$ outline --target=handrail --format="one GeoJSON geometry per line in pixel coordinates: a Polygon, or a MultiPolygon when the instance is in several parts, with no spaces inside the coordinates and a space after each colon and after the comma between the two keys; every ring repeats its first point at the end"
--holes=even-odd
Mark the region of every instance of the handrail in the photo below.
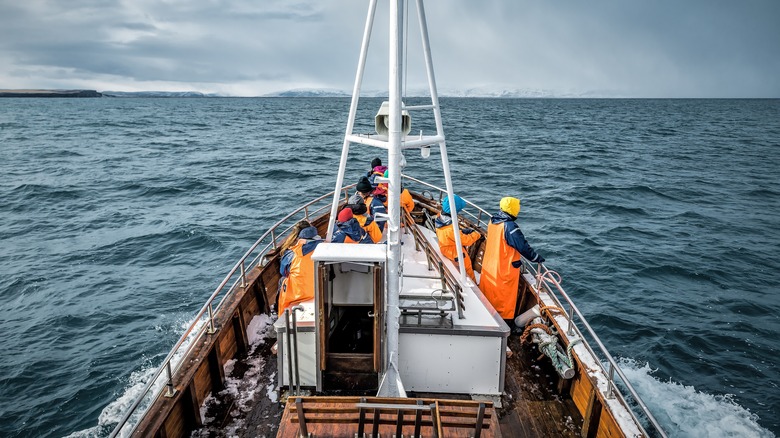
{"type": "Polygon", "coordinates": [[[463,309],[465,310],[464,300],[462,290],[459,281],[446,269],[444,269],[441,257],[431,246],[427,240],[414,225],[414,221],[411,218],[410,214],[404,211],[402,217],[402,219],[407,229],[411,229],[415,241],[415,245],[421,244],[426,255],[426,260],[428,264],[429,270],[433,270],[434,267],[431,262],[431,258],[438,262],[436,266],[443,284],[443,291],[446,287],[452,290],[459,319],[464,319],[463,309]]]}
{"type": "MultiPolygon", "coordinates": [[[[540,287],[544,287],[559,307],[563,308],[560,300],[554,292],[551,283],[570,306],[570,311],[565,314],[568,324],[569,330],[573,329],[580,338],[584,339],[583,335],[573,319],[575,314],[606,358],[609,364],[609,369],[605,368],[601,361],[597,360],[598,365],[607,377],[609,386],[608,395],[617,393],[621,401],[628,409],[638,427],[647,435],[647,433],[636,415],[630,407],[620,389],[615,384],[614,375],[616,371],[622,382],[657,433],[664,438],[667,436],[657,420],[652,414],[595,332],[560,284],[560,276],[554,271],[549,270],[545,265],[538,264],[544,269],[544,273],[540,275],[538,271],[531,262],[522,257],[523,264],[537,277],[537,294],[540,287]]],[[[479,212],[478,216],[464,210],[459,211],[460,214],[470,216],[476,220],[478,226],[487,225],[487,220],[492,216],[488,212],[464,198],[467,205],[474,207],[479,212]],[[485,223],[482,220],[482,214],[486,215],[485,223]]],[[[403,174],[403,178],[414,182],[439,192],[439,203],[447,190],[403,174]]],[[[588,342],[584,342],[585,348],[597,359],[596,354],[588,342]]]]}
{"type": "MultiPolygon", "coordinates": [[[[610,368],[606,370],[599,360],[598,364],[608,377],[608,397],[616,393],[623,403],[628,406],[626,399],[615,383],[614,375],[616,371],[622,382],[655,430],[663,437],[668,437],[657,420],[646,405],[595,332],[577,307],[560,284],[560,276],[554,271],[550,270],[542,264],[537,264],[543,269],[536,269],[533,264],[523,259],[524,264],[534,273],[538,280],[544,280],[541,282],[537,281],[537,293],[541,285],[555,302],[558,307],[563,308],[562,303],[550,285],[551,283],[569,305],[569,312],[565,314],[568,324],[568,332],[574,329],[575,333],[567,333],[569,335],[576,334],[580,339],[584,339],[583,333],[575,323],[573,316],[577,317],[608,362],[610,368]]],[[[584,345],[593,356],[598,357],[588,342],[583,342],[584,345]]],[[[647,436],[647,432],[638,420],[638,425],[647,436]]]]}
{"type": "MultiPolygon", "coordinates": [[[[181,357],[185,357],[204,333],[214,333],[214,315],[226,300],[238,287],[246,284],[245,274],[247,270],[245,262],[270,235],[272,239],[250,263],[249,270],[256,266],[260,266],[263,257],[268,253],[270,248],[276,249],[278,239],[290,230],[292,225],[277,235],[275,230],[302,211],[306,220],[324,208],[317,209],[314,213],[309,211],[309,207],[326,199],[330,200],[333,195],[332,191],[307,203],[278,221],[261,236],[246,252],[233,267],[205,303],[195,317],[193,321],[171,350],[130,407],[111,433],[110,438],[116,437],[149,394],[152,388],[164,371],[167,372],[166,395],[172,397],[175,393],[173,377],[179,366],[178,362],[174,371],[171,363],[181,347],[194,331],[198,329],[195,337],[188,345],[181,357]],[[241,274],[226,291],[216,307],[213,306],[214,302],[237,271],[241,274]],[[202,317],[208,313],[208,324],[200,324],[202,317]]],[[[348,189],[353,188],[356,184],[341,187],[348,199],[348,189]]],[[[132,433],[137,425],[133,425],[132,433]]],[[[326,206],[330,205],[329,201],[326,206]]]]}

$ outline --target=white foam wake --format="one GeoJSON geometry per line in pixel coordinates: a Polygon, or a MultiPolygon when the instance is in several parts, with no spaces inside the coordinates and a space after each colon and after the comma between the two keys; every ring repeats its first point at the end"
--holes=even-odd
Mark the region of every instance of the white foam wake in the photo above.
{"type": "MultiPolygon", "coordinates": [[[[128,383],[123,393],[115,400],[107,405],[101,412],[98,419],[98,425],[93,427],[74,432],[64,438],[97,438],[108,437],[130,407],[141,394],[144,388],[160,365],[152,366],[151,364],[131,373],[128,383]]],[[[151,394],[155,394],[161,390],[167,381],[166,374],[162,373],[157,379],[145,399],[118,435],[122,437],[129,435],[131,429],[152,401],[151,394]]],[[[189,335],[175,355],[171,359],[172,368],[176,369],[185,352],[195,339],[197,333],[206,322],[205,317],[197,322],[195,329],[189,335]]],[[[184,332],[191,324],[191,320],[185,322],[180,320],[174,325],[180,327],[180,332],[184,332]]]]}
{"type": "Polygon", "coordinates": [[[739,405],[732,399],[732,395],[713,395],[696,390],[693,386],[686,386],[673,381],[662,381],[653,376],[655,371],[647,364],[641,364],[631,359],[621,359],[619,365],[637,392],[664,429],[668,436],[682,436],[694,438],[715,437],[765,438],[776,436],[770,431],[765,429],[758,424],[759,416],[739,405]]]}

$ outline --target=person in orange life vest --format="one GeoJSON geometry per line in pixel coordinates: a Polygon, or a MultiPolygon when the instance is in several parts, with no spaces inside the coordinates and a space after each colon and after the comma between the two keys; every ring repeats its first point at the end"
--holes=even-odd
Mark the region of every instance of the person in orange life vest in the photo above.
{"type": "Polygon", "coordinates": [[[293,230],[290,236],[283,246],[284,250],[280,265],[280,273],[282,277],[280,282],[277,313],[281,314],[286,309],[297,304],[314,298],[314,265],[311,256],[317,245],[323,241],[319,235],[316,227],[310,226],[308,222],[302,220],[293,230]]]}
{"type": "Polygon", "coordinates": [[[374,188],[367,177],[361,177],[356,186],[356,193],[349,199],[348,203],[353,204],[364,203],[367,207],[369,214],[376,222],[380,230],[383,232],[385,221],[376,221],[376,213],[386,214],[387,210],[385,205],[386,201],[386,196],[377,195],[373,195],[374,188]]]}
{"type": "Polygon", "coordinates": [[[401,206],[404,210],[410,214],[414,208],[415,204],[413,198],[408,189],[402,187],[402,191],[400,196],[400,200],[401,206]]]}
{"type": "MultiPolygon", "coordinates": [[[[480,234],[471,229],[465,228],[460,228],[460,236],[462,248],[459,252],[456,248],[456,244],[453,223],[449,201],[449,197],[445,197],[442,203],[442,210],[435,220],[436,233],[441,253],[447,258],[457,263],[457,257],[463,256],[464,266],[469,277],[474,281],[476,281],[470,258],[464,248],[477,242],[481,236],[480,234]]],[[[454,195],[456,213],[462,210],[466,205],[465,201],[457,195],[454,195]]]]}
{"type": "MultiPolygon", "coordinates": [[[[402,191],[400,195],[400,202],[401,206],[404,210],[410,214],[414,208],[414,201],[412,196],[408,189],[404,188],[402,183],[402,191]]],[[[389,170],[385,170],[384,175],[385,178],[389,178],[388,177],[389,170]]]]}
{"type": "Polygon", "coordinates": [[[357,204],[349,204],[344,208],[350,207],[354,217],[360,225],[369,235],[374,243],[379,243],[382,237],[382,231],[380,231],[376,222],[369,216],[367,216],[367,209],[364,203],[361,202],[357,204]]]}
{"type": "Polygon", "coordinates": [[[336,223],[336,227],[331,240],[332,243],[374,243],[370,235],[362,228],[357,220],[353,216],[352,210],[348,204],[339,212],[336,223]]]}
{"type": "Polygon", "coordinates": [[[491,217],[487,232],[487,240],[482,262],[482,267],[479,286],[483,293],[503,319],[510,320],[514,318],[517,299],[520,270],[522,264],[521,255],[532,262],[542,263],[546,260],[530,246],[515,221],[520,211],[520,199],[505,196],[500,202],[500,212],[496,215],[491,217]]]}

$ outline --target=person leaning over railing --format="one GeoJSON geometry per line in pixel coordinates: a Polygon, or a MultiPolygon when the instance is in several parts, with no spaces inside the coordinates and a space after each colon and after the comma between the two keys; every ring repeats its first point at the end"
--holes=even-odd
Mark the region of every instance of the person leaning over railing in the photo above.
{"type": "MultiPolygon", "coordinates": [[[[459,255],[463,257],[464,265],[466,272],[471,279],[476,282],[471,260],[465,248],[477,242],[481,237],[480,233],[475,233],[473,229],[465,228],[460,228],[461,251],[456,250],[456,244],[453,223],[449,201],[449,197],[445,197],[442,203],[442,209],[440,213],[436,218],[434,224],[436,228],[437,238],[442,255],[451,260],[457,263],[459,255]]],[[[454,195],[456,212],[460,212],[466,205],[465,201],[457,195],[454,195]]]]}
{"type": "Polygon", "coordinates": [[[286,309],[297,304],[314,298],[314,264],[311,256],[317,245],[323,241],[319,235],[317,229],[304,220],[297,223],[282,246],[283,255],[280,262],[280,273],[282,277],[278,290],[278,304],[277,311],[280,315],[286,309]]]}
{"type": "Polygon", "coordinates": [[[505,196],[500,202],[500,212],[492,217],[488,225],[486,245],[482,261],[482,267],[479,286],[483,293],[503,319],[509,321],[513,320],[517,301],[520,270],[522,264],[521,255],[532,262],[544,263],[545,259],[534,251],[525,238],[515,221],[520,211],[520,199],[505,196]]]}

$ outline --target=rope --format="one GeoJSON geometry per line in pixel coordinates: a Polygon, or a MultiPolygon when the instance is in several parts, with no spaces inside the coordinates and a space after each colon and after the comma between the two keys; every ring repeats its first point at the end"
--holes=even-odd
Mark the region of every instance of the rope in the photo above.
{"type": "Polygon", "coordinates": [[[529,335],[530,335],[532,329],[536,328],[544,330],[548,335],[552,335],[550,328],[544,324],[540,323],[536,324],[532,324],[527,326],[522,334],[520,339],[522,344],[526,343],[529,335]]]}
{"type": "Polygon", "coordinates": [[[569,363],[568,362],[569,367],[573,367],[574,366],[574,362],[572,354],[573,347],[577,344],[582,342],[582,338],[577,338],[570,341],[567,347],[566,352],[569,363]]]}
{"type": "Polygon", "coordinates": [[[564,310],[557,306],[551,305],[553,306],[540,306],[540,312],[547,310],[551,312],[554,311],[560,312],[560,313],[565,315],[566,313],[564,310]]]}

